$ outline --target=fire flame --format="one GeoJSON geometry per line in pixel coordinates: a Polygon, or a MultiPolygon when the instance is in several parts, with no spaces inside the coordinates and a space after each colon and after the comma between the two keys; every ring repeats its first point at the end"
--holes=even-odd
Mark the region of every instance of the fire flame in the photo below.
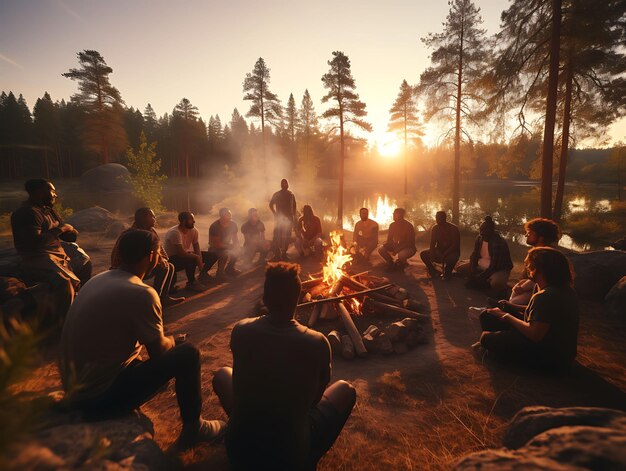
{"type": "MultiPolygon", "coordinates": [[[[373,202],[369,198],[363,201],[363,207],[369,208],[369,217],[378,223],[381,230],[388,229],[389,225],[393,222],[393,212],[397,206],[397,202],[386,195],[378,197],[374,206],[373,202]]],[[[353,228],[354,226],[360,219],[358,211],[353,214],[344,217],[344,227],[353,228]]]]}
{"type": "Polygon", "coordinates": [[[339,280],[343,274],[343,267],[352,260],[352,257],[346,248],[342,244],[342,232],[334,231],[330,233],[331,246],[327,249],[326,263],[323,267],[323,281],[329,285],[333,284],[339,280]]]}
{"type": "Polygon", "coordinates": [[[362,303],[358,301],[358,300],[354,298],[351,298],[348,300],[351,308],[354,314],[361,314],[361,307],[362,303]]]}

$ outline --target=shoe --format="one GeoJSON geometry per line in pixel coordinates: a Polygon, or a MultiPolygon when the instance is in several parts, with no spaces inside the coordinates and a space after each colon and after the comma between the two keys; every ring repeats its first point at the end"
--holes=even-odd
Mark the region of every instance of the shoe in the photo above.
{"type": "Polygon", "coordinates": [[[207,273],[209,272],[203,271],[198,277],[198,281],[204,284],[210,282],[211,278],[211,276],[207,273]]]}
{"type": "Polygon", "coordinates": [[[177,443],[180,448],[188,448],[200,442],[210,443],[214,443],[220,440],[224,437],[227,428],[226,423],[220,420],[207,420],[200,418],[198,426],[193,428],[184,426],[178,439],[177,443]]]}
{"type": "Polygon", "coordinates": [[[189,283],[186,285],[186,289],[197,292],[203,292],[207,290],[208,289],[197,280],[196,279],[193,283],[189,283]]]}
{"type": "Polygon", "coordinates": [[[161,303],[163,308],[169,307],[182,303],[187,298],[183,297],[177,297],[167,296],[161,299],[161,303]]]}

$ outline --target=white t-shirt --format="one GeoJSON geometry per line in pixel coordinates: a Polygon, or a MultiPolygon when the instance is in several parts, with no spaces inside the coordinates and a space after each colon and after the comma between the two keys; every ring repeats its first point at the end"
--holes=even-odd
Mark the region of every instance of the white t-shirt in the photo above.
{"type": "Polygon", "coordinates": [[[488,249],[488,242],[484,241],[483,240],[481,248],[480,257],[478,261],[478,267],[483,271],[488,269],[490,265],[491,261],[488,249]]]}
{"type": "Polygon", "coordinates": [[[170,258],[175,252],[174,245],[182,245],[184,251],[189,252],[193,252],[193,244],[198,242],[199,238],[199,234],[196,228],[189,229],[184,235],[177,225],[168,230],[164,239],[164,249],[170,258]]]}

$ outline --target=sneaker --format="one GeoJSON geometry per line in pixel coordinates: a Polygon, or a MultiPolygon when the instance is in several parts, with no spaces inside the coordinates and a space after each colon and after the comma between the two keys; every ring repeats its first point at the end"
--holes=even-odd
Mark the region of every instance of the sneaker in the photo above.
{"type": "Polygon", "coordinates": [[[189,283],[186,285],[186,289],[197,292],[203,292],[207,290],[208,289],[197,280],[196,279],[193,283],[189,283]]]}
{"type": "Polygon", "coordinates": [[[188,448],[200,442],[214,443],[220,440],[224,437],[226,430],[226,423],[220,420],[207,420],[200,418],[198,428],[184,427],[177,441],[178,446],[182,448],[188,448]]]}
{"type": "Polygon", "coordinates": [[[167,296],[161,299],[161,301],[162,307],[167,308],[165,307],[169,307],[182,303],[187,298],[183,297],[177,297],[167,296]]]}

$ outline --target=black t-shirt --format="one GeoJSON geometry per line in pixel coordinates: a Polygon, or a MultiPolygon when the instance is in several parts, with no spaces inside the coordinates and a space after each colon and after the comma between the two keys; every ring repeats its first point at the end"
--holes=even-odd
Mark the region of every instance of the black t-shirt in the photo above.
{"type": "Polygon", "coordinates": [[[209,248],[213,250],[218,250],[232,247],[234,243],[234,238],[238,231],[238,228],[236,223],[231,220],[227,226],[222,225],[219,219],[210,225],[209,232],[209,248]]]}
{"type": "Polygon", "coordinates": [[[294,194],[289,190],[281,190],[275,192],[270,201],[270,206],[275,205],[275,210],[278,215],[281,215],[291,219],[294,217],[296,208],[296,203],[294,194]]]}
{"type": "Polygon", "coordinates": [[[43,253],[57,253],[64,254],[59,238],[61,232],[60,228],[63,224],[60,218],[57,214],[51,207],[43,206],[37,206],[27,201],[11,215],[11,223],[15,249],[20,255],[31,255],[43,253]]]}
{"type": "Polygon", "coordinates": [[[257,242],[260,238],[260,235],[265,232],[265,227],[263,222],[259,220],[254,225],[248,220],[241,226],[241,231],[245,238],[244,245],[257,242]]]}
{"type": "Polygon", "coordinates": [[[525,312],[525,320],[530,323],[537,322],[543,322],[550,325],[549,329],[543,339],[538,342],[538,347],[546,352],[546,362],[558,365],[566,365],[572,362],[576,356],[579,321],[579,309],[575,291],[569,287],[562,288],[549,286],[544,289],[538,291],[533,295],[525,312]]]}
{"type": "Polygon", "coordinates": [[[330,379],[331,367],[331,353],[329,343],[321,333],[311,330],[294,320],[278,325],[273,323],[267,315],[259,318],[242,320],[233,329],[230,344],[233,356],[234,407],[230,419],[226,444],[231,458],[236,466],[246,469],[304,469],[310,452],[310,431],[309,412],[319,402],[330,379]]]}

